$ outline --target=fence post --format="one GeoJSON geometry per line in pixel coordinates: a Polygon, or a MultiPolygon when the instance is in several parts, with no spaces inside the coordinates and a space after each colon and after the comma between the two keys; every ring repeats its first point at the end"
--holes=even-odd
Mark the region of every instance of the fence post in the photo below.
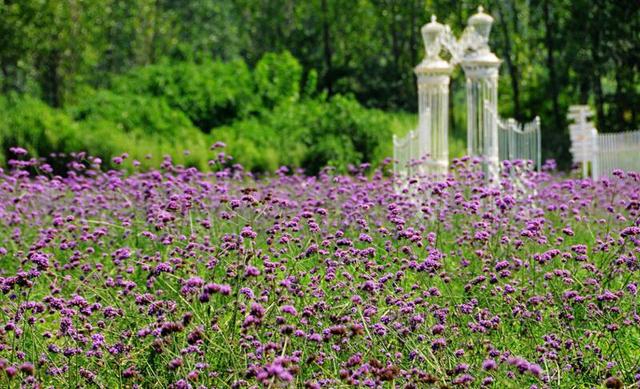
{"type": "Polygon", "coordinates": [[[399,169],[398,165],[399,163],[398,159],[397,142],[397,138],[396,134],[393,134],[392,140],[393,146],[393,169],[394,179],[397,180],[398,178],[399,169]]]}
{"type": "Polygon", "coordinates": [[[420,146],[420,158],[427,156],[426,161],[422,164],[428,173],[447,173],[449,155],[448,148],[448,107],[450,75],[453,67],[439,56],[442,48],[441,37],[444,31],[444,26],[436,21],[436,15],[432,15],[431,22],[422,27],[421,31],[425,49],[425,58],[415,69],[417,80],[419,107],[419,114],[418,139],[420,146]]]}
{"type": "Polygon", "coordinates": [[[541,165],[542,161],[541,160],[542,156],[541,151],[541,121],[539,116],[536,116],[534,120],[535,120],[536,143],[537,144],[536,153],[536,160],[537,170],[540,171],[541,169],[541,165]]]}
{"type": "Polygon", "coordinates": [[[589,174],[588,168],[591,161],[591,175],[592,179],[597,179],[600,174],[599,169],[606,165],[606,161],[601,165],[600,160],[599,143],[597,130],[593,124],[589,119],[594,115],[589,106],[583,105],[573,105],[569,107],[568,119],[575,123],[569,125],[570,138],[571,142],[570,152],[572,153],[574,163],[582,163],[582,175],[586,178],[589,174]]]}
{"type": "Polygon", "coordinates": [[[475,50],[471,50],[463,57],[461,64],[465,72],[467,89],[467,107],[468,111],[467,120],[468,154],[472,156],[481,157],[484,172],[489,180],[497,181],[499,173],[498,126],[497,128],[498,100],[497,96],[498,88],[498,70],[502,61],[491,52],[488,44],[493,18],[484,12],[480,6],[477,13],[469,18],[468,27],[472,29],[483,39],[475,50]],[[489,106],[485,109],[485,99],[489,106]],[[491,111],[496,115],[490,115],[491,111]]]}

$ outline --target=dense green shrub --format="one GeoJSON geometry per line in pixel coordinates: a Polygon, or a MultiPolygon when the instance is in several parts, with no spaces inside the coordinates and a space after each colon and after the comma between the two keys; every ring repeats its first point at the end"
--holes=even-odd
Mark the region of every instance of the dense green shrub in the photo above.
{"type": "Polygon", "coordinates": [[[243,61],[228,62],[181,63],[147,66],[113,78],[112,89],[94,90],[86,86],[77,97],[76,103],[61,110],[53,109],[35,98],[13,95],[0,100],[1,147],[5,150],[14,145],[26,146],[34,156],[45,156],[54,151],[85,151],[102,158],[106,165],[111,165],[112,158],[126,152],[133,159],[139,160],[143,168],[157,166],[165,155],[171,155],[175,163],[206,168],[210,154],[208,147],[213,140],[223,140],[228,146],[226,153],[234,157],[236,162],[255,172],[272,172],[280,166],[302,167],[312,175],[328,164],[343,171],[351,164],[366,162],[376,163],[389,154],[393,117],[380,111],[363,108],[353,97],[335,96],[329,99],[323,94],[313,97],[318,74],[310,72],[303,78],[301,65],[290,53],[279,54],[266,54],[251,72],[243,61]]]}
{"type": "Polygon", "coordinates": [[[316,101],[305,101],[300,103],[281,104],[272,111],[265,111],[261,117],[253,117],[237,122],[232,125],[214,129],[212,135],[214,139],[224,141],[227,145],[227,153],[234,156],[235,160],[251,171],[264,172],[273,171],[282,165],[291,166],[300,166],[308,150],[307,145],[303,140],[307,138],[311,127],[315,125],[324,113],[324,105],[316,101]]]}
{"type": "Polygon", "coordinates": [[[69,110],[75,120],[79,121],[85,131],[84,135],[74,146],[81,150],[88,150],[93,154],[106,158],[110,161],[112,157],[125,152],[141,162],[142,166],[157,166],[165,154],[171,155],[175,162],[205,168],[207,164],[208,142],[205,135],[200,132],[183,112],[171,108],[164,99],[148,96],[130,95],[119,95],[106,90],[100,90],[89,95],[80,103],[69,110]],[[185,155],[184,150],[190,151],[185,155]]]}
{"type": "Polygon", "coordinates": [[[87,96],[78,104],[68,109],[74,119],[80,121],[108,120],[116,124],[118,129],[127,133],[137,133],[167,137],[172,137],[183,132],[187,129],[194,130],[192,123],[183,112],[173,109],[162,99],[147,96],[128,94],[122,95],[106,90],[99,90],[87,96]]]}
{"type": "Polygon", "coordinates": [[[261,99],[262,106],[268,109],[272,109],[280,104],[296,102],[300,98],[300,94],[302,75],[302,65],[288,52],[281,53],[268,53],[264,55],[256,65],[253,74],[257,92],[261,99]]]}
{"type": "Polygon", "coordinates": [[[165,99],[171,107],[184,112],[195,125],[203,131],[207,132],[213,127],[230,123],[234,120],[245,117],[249,113],[258,109],[258,103],[251,72],[243,61],[233,61],[228,63],[218,62],[208,62],[201,64],[182,62],[183,63],[155,65],[137,68],[126,74],[114,78],[112,82],[112,89],[121,94],[134,94],[161,97],[165,99]]]}
{"type": "MultiPolygon", "coordinates": [[[[101,158],[106,166],[113,166],[112,158],[126,152],[134,159],[139,159],[142,168],[157,167],[165,155],[171,155],[174,162],[205,169],[210,156],[208,151],[209,141],[188,119],[182,112],[171,109],[163,100],[150,97],[116,95],[108,91],[99,91],[85,98],[82,103],[65,111],[52,108],[38,99],[24,95],[13,94],[6,97],[0,97],[0,164],[6,165],[9,147],[19,146],[27,149],[32,157],[48,157],[52,153],[82,151],[101,158]]],[[[55,159],[59,164],[64,159],[55,159]]],[[[59,170],[65,166],[54,166],[59,170]]]]}
{"type": "Polygon", "coordinates": [[[386,156],[385,147],[391,140],[391,118],[382,111],[364,108],[353,97],[334,96],[327,104],[326,112],[321,118],[321,124],[312,128],[307,142],[311,149],[302,164],[309,172],[316,172],[327,164],[341,168],[345,168],[349,164],[368,162],[378,163],[386,156]],[[343,145],[339,149],[334,147],[333,151],[326,146],[339,143],[343,145]]]}
{"type": "MultiPolygon", "coordinates": [[[[302,75],[302,66],[289,52],[267,53],[259,60],[252,73],[244,61],[194,63],[184,62],[148,66],[135,69],[126,74],[115,77],[112,81],[112,89],[120,94],[150,95],[164,98],[171,107],[183,111],[197,127],[207,133],[213,127],[229,124],[235,120],[246,118],[249,114],[272,109],[282,103],[289,103],[297,101],[300,95],[302,75]]],[[[315,85],[315,73],[309,77],[310,87],[315,85]]]]}
{"type": "Polygon", "coordinates": [[[66,151],[76,138],[80,136],[79,126],[64,112],[50,107],[38,99],[24,95],[12,94],[0,97],[0,162],[5,165],[8,154],[9,147],[19,146],[28,150],[32,157],[47,157],[53,152],[66,151]]]}
{"type": "Polygon", "coordinates": [[[386,145],[391,140],[390,117],[380,111],[363,108],[351,97],[336,96],[329,100],[309,99],[296,103],[282,104],[258,118],[250,118],[213,131],[213,138],[225,141],[228,145],[228,152],[247,168],[253,171],[272,171],[281,165],[300,166],[306,169],[307,173],[314,174],[328,164],[344,171],[349,164],[357,164],[363,162],[380,162],[385,155],[386,145]]]}
{"type": "Polygon", "coordinates": [[[169,137],[147,134],[137,131],[128,133],[118,129],[119,124],[108,120],[98,119],[84,122],[80,122],[84,133],[73,146],[72,150],[86,150],[92,155],[102,157],[105,166],[115,167],[111,158],[127,153],[130,161],[139,161],[141,169],[157,168],[165,156],[171,156],[174,163],[197,167],[201,169],[207,169],[207,161],[210,156],[208,150],[209,143],[204,135],[197,130],[193,131],[178,132],[175,136],[169,137]]]}

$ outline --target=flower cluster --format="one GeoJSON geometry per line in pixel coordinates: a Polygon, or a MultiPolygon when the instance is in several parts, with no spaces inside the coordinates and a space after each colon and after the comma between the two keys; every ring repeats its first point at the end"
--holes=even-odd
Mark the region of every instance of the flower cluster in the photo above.
{"type": "MultiPolygon", "coordinates": [[[[637,294],[640,277],[640,175],[625,171],[597,181],[567,178],[520,169],[517,177],[507,169],[499,182],[487,184],[476,160],[456,159],[448,176],[405,181],[362,167],[343,177],[326,170],[314,178],[280,169],[274,176],[257,179],[238,166],[224,167],[212,159],[212,173],[175,165],[168,158],[157,171],[128,171],[100,171],[100,161],[83,154],[71,155],[66,176],[55,176],[51,168],[16,148],[11,170],[0,172],[0,387],[158,387],[181,388],[220,387],[427,387],[578,387],[638,385],[640,378],[640,317],[637,294]]],[[[129,162],[124,154],[118,160],[126,170],[129,162]]]]}

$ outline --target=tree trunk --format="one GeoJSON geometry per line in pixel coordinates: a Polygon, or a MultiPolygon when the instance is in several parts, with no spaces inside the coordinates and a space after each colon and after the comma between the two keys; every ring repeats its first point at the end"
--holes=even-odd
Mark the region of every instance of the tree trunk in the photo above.
{"type": "Polygon", "coordinates": [[[604,108],[604,95],[602,89],[602,85],[600,76],[598,71],[594,71],[594,89],[596,105],[597,123],[598,130],[602,132],[606,132],[606,122],[604,108]]]}
{"type": "Polygon", "coordinates": [[[420,33],[416,31],[416,17],[417,11],[416,0],[411,2],[410,30],[410,34],[409,39],[410,52],[411,64],[413,66],[417,65],[416,49],[416,36],[420,33]]]}
{"type": "Polygon", "coordinates": [[[518,70],[516,65],[512,59],[511,40],[505,14],[500,1],[496,2],[496,3],[500,20],[500,24],[504,40],[504,55],[509,73],[513,96],[514,110],[513,115],[517,120],[521,120],[519,82],[518,70]]]}
{"type": "MultiPolygon", "coordinates": [[[[513,0],[509,1],[511,15],[511,19],[513,26],[512,26],[514,33],[519,31],[520,29],[518,26],[518,21],[519,23],[518,16],[518,11],[515,0],[513,0]]],[[[500,1],[496,3],[500,6],[500,1]]],[[[524,22],[521,19],[520,22],[524,22]]]]}
{"type": "Polygon", "coordinates": [[[545,26],[545,38],[547,49],[547,65],[549,73],[550,90],[552,101],[554,124],[555,128],[558,130],[562,127],[563,123],[560,112],[559,103],[559,95],[557,74],[554,54],[555,48],[554,43],[554,25],[550,13],[549,0],[544,0],[543,5],[543,18],[545,26]]]}
{"type": "Polygon", "coordinates": [[[399,43],[397,23],[396,19],[397,15],[397,10],[395,5],[395,1],[392,1],[389,14],[391,19],[390,27],[393,59],[394,67],[397,75],[399,72],[399,67],[400,47],[399,43]]]}
{"type": "Polygon", "coordinates": [[[160,10],[161,4],[159,4],[159,1],[155,1],[154,4],[153,20],[152,21],[153,24],[152,33],[149,44],[148,63],[152,64],[156,63],[157,59],[157,55],[159,35],[159,24],[160,10]]]}
{"type": "Polygon", "coordinates": [[[466,23],[463,19],[463,1],[453,0],[451,2],[454,7],[455,7],[457,12],[456,11],[458,25],[461,25],[466,23]]]}
{"type": "Polygon", "coordinates": [[[583,77],[579,77],[579,103],[584,105],[588,103],[590,85],[588,77],[587,77],[581,76],[583,77]]]}
{"type": "Polygon", "coordinates": [[[619,126],[616,130],[620,131],[624,131],[627,124],[625,121],[625,113],[627,106],[625,88],[624,70],[619,67],[615,73],[616,86],[614,94],[615,101],[614,122],[619,126]]]}
{"type": "Polygon", "coordinates": [[[595,96],[598,131],[606,132],[607,128],[604,107],[604,96],[602,88],[600,67],[602,64],[602,60],[600,57],[601,44],[600,43],[600,31],[601,26],[594,24],[594,19],[598,15],[590,15],[589,23],[591,24],[590,28],[591,48],[591,57],[592,63],[591,63],[593,82],[592,80],[595,96]]]}
{"type": "Polygon", "coordinates": [[[11,91],[16,89],[16,74],[9,69],[15,69],[15,66],[11,65],[7,63],[3,63],[0,67],[2,74],[2,93],[5,94],[9,93],[11,91]]]}
{"type": "Polygon", "coordinates": [[[44,64],[43,72],[41,76],[41,86],[45,100],[50,106],[58,108],[62,106],[61,89],[61,80],[59,72],[60,58],[60,54],[58,50],[52,50],[46,54],[42,61],[44,64]]]}
{"type": "Polygon", "coordinates": [[[331,40],[327,0],[321,0],[322,20],[323,39],[324,53],[324,60],[326,69],[325,72],[325,83],[329,95],[333,95],[333,72],[332,55],[331,40]]]}

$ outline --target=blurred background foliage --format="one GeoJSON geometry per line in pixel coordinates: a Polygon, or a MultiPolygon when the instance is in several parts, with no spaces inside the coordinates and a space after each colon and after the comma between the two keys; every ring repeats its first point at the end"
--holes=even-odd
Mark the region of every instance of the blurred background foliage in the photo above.
{"type": "MultiPolygon", "coordinates": [[[[424,51],[419,30],[433,12],[459,34],[471,14],[475,12],[478,1],[421,0],[0,0],[0,157],[4,162],[9,146],[22,145],[38,156],[84,149],[108,161],[125,151],[146,166],[152,166],[169,153],[176,162],[206,168],[210,153],[207,145],[222,139],[237,162],[256,172],[276,169],[279,165],[302,166],[311,174],[327,163],[342,169],[359,162],[379,162],[391,153],[391,133],[403,134],[415,125],[416,91],[413,68],[421,59],[424,51]]],[[[500,81],[500,113],[526,122],[539,114],[542,120],[544,156],[556,158],[565,168],[569,163],[566,111],[570,104],[587,103],[594,107],[600,132],[631,130],[640,127],[640,4],[635,0],[488,0],[481,2],[495,18],[491,46],[503,62],[500,81]]],[[[465,112],[464,74],[458,68],[452,77],[450,109],[452,156],[464,154],[465,112]]]]}

